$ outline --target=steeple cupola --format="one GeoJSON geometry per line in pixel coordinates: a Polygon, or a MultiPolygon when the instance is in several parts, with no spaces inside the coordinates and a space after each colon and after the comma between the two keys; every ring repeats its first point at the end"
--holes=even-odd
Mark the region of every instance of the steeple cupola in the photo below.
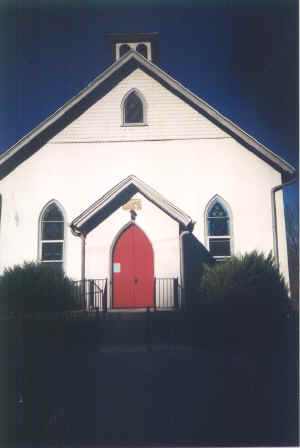
{"type": "Polygon", "coordinates": [[[158,33],[155,32],[151,33],[111,33],[107,35],[109,39],[112,53],[113,61],[114,62],[121,58],[125,54],[132,49],[136,51],[151,62],[158,63],[158,33]]]}

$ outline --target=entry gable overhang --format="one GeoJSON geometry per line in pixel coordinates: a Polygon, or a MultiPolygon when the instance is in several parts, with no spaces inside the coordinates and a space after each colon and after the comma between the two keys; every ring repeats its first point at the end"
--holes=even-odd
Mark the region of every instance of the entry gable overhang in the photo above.
{"type": "Polygon", "coordinates": [[[137,68],[141,69],[163,85],[238,141],[245,147],[257,155],[280,172],[286,177],[290,177],[295,174],[295,168],[279,156],[271,151],[224,116],[203,100],[194,94],[156,65],[145,58],[134,50],[130,50],[78,93],[53,114],[46,119],[0,156],[0,179],[6,176],[21,163],[37,151],[59,132],[77,118],[92,105],[108,93],[117,84],[137,68]]]}
{"type": "Polygon", "coordinates": [[[193,229],[194,223],[190,217],[145,183],[134,175],[130,175],[125,179],[115,186],[72,221],[70,225],[73,232],[78,235],[82,234],[86,235],[124,204],[126,203],[138,192],[185,228],[191,230],[193,229]]]}

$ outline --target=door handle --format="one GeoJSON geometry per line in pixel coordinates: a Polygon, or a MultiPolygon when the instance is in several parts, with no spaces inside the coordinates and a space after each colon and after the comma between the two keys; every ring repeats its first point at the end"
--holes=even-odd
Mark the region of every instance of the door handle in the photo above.
{"type": "Polygon", "coordinates": [[[138,282],[138,280],[137,276],[134,276],[134,284],[137,284],[138,282]]]}

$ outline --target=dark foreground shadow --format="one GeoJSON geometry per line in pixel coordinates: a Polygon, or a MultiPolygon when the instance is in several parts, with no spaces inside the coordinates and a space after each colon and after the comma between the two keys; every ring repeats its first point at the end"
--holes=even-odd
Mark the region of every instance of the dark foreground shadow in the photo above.
{"type": "Polygon", "coordinates": [[[193,443],[211,445],[297,445],[297,376],[296,359],[282,352],[270,354],[225,353],[207,350],[187,350],[129,353],[95,353],[90,352],[54,353],[41,356],[37,359],[27,357],[24,374],[24,416],[16,431],[18,442],[43,443],[131,443],[193,443]]]}

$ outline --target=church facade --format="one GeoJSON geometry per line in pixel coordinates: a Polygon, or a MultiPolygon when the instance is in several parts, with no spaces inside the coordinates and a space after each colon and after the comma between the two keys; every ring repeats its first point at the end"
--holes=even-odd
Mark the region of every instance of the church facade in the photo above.
{"type": "MultiPolygon", "coordinates": [[[[2,202],[0,232],[0,270],[28,261],[39,261],[63,267],[66,274],[75,280],[89,280],[87,289],[105,288],[107,308],[179,307],[185,300],[188,256],[185,240],[191,237],[200,257],[221,262],[232,255],[256,250],[276,254],[280,270],[288,282],[288,265],[282,188],[272,195],[277,187],[293,178],[295,169],[160,69],[157,64],[157,34],[150,33],[133,35],[117,34],[110,36],[114,63],[67,103],[0,156],[0,193],[2,202]]],[[[94,300],[91,293],[88,300],[94,300]]]]}

